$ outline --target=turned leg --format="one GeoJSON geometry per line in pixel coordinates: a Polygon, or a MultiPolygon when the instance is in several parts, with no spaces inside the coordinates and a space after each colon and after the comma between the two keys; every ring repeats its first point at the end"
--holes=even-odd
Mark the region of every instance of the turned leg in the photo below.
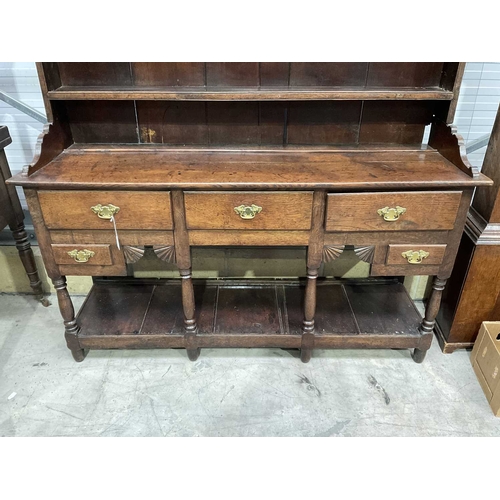
{"type": "Polygon", "coordinates": [[[186,340],[186,348],[188,357],[191,361],[195,361],[198,357],[200,353],[200,348],[196,347],[196,341],[195,343],[197,328],[195,314],[195,306],[194,291],[191,272],[191,268],[184,270],[180,270],[182,291],[182,300],[184,316],[184,328],[186,340]]]}
{"type": "Polygon", "coordinates": [[[58,302],[61,314],[63,318],[65,329],[65,336],[68,347],[71,351],[75,361],[79,362],[83,361],[87,353],[88,352],[80,348],[78,337],[79,327],[75,318],[74,309],[69,293],[66,286],[66,276],[61,276],[52,280],[57,293],[58,302]]]}
{"type": "Polygon", "coordinates": [[[427,350],[424,350],[416,348],[413,352],[412,355],[412,359],[417,363],[422,363],[427,353],[427,350]]]}
{"type": "Polygon", "coordinates": [[[23,223],[19,223],[16,225],[11,225],[10,228],[13,234],[18,252],[30,282],[30,285],[38,299],[43,299],[42,283],[39,277],[32,249],[23,223]]]}
{"type": "Polygon", "coordinates": [[[312,350],[314,346],[314,319],[316,307],[316,285],[318,273],[317,269],[308,268],[307,273],[307,279],[304,303],[304,316],[302,330],[301,359],[302,362],[306,363],[312,358],[312,350]]]}
{"type": "MultiPolygon", "coordinates": [[[[436,319],[440,306],[443,291],[447,280],[437,277],[433,279],[432,291],[427,304],[424,317],[419,328],[421,333],[424,334],[432,335],[436,319]]],[[[428,349],[418,349],[417,347],[414,351],[412,356],[415,362],[420,363],[424,360],[426,353],[428,349]]]]}

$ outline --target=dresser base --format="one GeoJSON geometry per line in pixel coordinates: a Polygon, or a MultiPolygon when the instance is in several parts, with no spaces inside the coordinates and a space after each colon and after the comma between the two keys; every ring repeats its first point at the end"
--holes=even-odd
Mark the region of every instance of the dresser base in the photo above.
{"type": "Polygon", "coordinates": [[[197,325],[198,329],[195,338],[189,340],[189,348],[184,334],[180,287],[178,280],[136,280],[126,279],[97,279],[77,317],[79,327],[78,342],[81,349],[187,348],[189,360],[197,360],[199,349],[225,347],[294,348],[302,350],[301,359],[307,363],[314,349],[335,348],[415,348],[414,361],[421,362],[432,341],[432,334],[419,332],[421,317],[402,284],[396,280],[351,280],[347,281],[325,280],[318,283],[317,304],[314,335],[302,335],[304,285],[303,281],[273,280],[194,280],[197,325]]]}

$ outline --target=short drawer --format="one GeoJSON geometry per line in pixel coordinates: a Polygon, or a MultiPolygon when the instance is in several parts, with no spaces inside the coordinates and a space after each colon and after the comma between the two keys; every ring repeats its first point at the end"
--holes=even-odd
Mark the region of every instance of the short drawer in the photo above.
{"type": "Polygon", "coordinates": [[[446,251],[447,245],[422,245],[414,244],[408,245],[395,244],[393,245],[389,245],[386,260],[387,265],[426,265],[440,265],[443,261],[444,256],[446,251]]]}
{"type": "Polygon", "coordinates": [[[117,229],[139,229],[150,230],[169,229],[173,228],[170,197],[170,192],[101,191],[39,191],[39,198],[45,225],[50,229],[113,229],[110,214],[114,211],[117,229]]]}
{"type": "Polygon", "coordinates": [[[313,192],[185,192],[185,201],[186,219],[188,229],[271,230],[309,230],[311,226],[313,192]]]}
{"type": "Polygon", "coordinates": [[[360,231],[404,231],[427,230],[451,230],[454,226],[461,198],[462,192],[458,191],[434,192],[398,192],[378,193],[328,194],[326,221],[326,231],[339,231],[343,232],[360,231]]]}
{"type": "Polygon", "coordinates": [[[127,270],[123,251],[117,248],[117,246],[112,244],[95,244],[74,243],[70,244],[51,244],[51,253],[62,275],[75,276],[123,276],[127,274],[127,270]]]}
{"type": "Polygon", "coordinates": [[[52,244],[52,250],[55,262],[60,265],[71,265],[78,264],[88,266],[96,265],[107,266],[113,264],[110,245],[101,244],[103,245],[72,245],[52,244]]]}

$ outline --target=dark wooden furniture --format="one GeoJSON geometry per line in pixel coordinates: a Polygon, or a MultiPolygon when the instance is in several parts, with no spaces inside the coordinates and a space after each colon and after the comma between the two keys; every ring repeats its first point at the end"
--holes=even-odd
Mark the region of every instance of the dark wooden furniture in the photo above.
{"type": "Polygon", "coordinates": [[[5,180],[11,178],[11,174],[4,149],[12,142],[7,126],[0,126],[0,231],[8,225],[13,234],[20,257],[29,279],[30,285],[38,299],[43,300],[43,295],[42,284],[38,274],[33,252],[26,233],[24,223],[24,215],[15,187],[6,185],[5,180]]]}
{"type": "Polygon", "coordinates": [[[473,346],[482,321],[500,321],[500,114],[498,110],[481,172],[494,180],[494,186],[478,187],[469,211],[464,232],[458,251],[456,265],[450,278],[450,282],[443,297],[443,306],[440,311],[436,330],[442,351],[448,353],[460,348],[469,348],[473,346]]]}
{"type": "Polygon", "coordinates": [[[76,361],[82,361],[88,348],[184,347],[190,359],[196,359],[202,347],[300,347],[302,360],[307,363],[314,348],[343,347],[414,348],[414,360],[421,363],[430,344],[444,284],[451,273],[474,187],[492,182],[472,168],[465,155],[462,139],[450,127],[464,65],[457,63],[43,63],[38,66],[50,124],[44,134],[32,166],[9,182],[24,187],[49,276],[55,284],[66,331],[66,339],[76,361]],[[191,246],[307,246],[307,275],[301,286],[279,282],[192,283],[191,246]],[[320,263],[339,257],[346,246],[353,246],[359,258],[371,264],[372,283],[317,285],[320,263]],[[132,281],[127,276],[127,265],[140,259],[147,246],[161,259],[176,263],[181,278],[177,287],[161,282],[132,281]],[[398,282],[381,280],[385,277],[424,274],[436,276],[424,320],[417,326],[414,307],[398,282]],[[64,276],[70,274],[99,276],[77,318],[74,312],[64,276]],[[429,146],[421,146],[425,127],[432,124],[429,146]]]}

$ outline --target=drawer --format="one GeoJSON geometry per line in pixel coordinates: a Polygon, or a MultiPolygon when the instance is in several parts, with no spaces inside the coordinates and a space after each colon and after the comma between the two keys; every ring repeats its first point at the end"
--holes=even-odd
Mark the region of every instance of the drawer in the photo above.
{"type": "Polygon", "coordinates": [[[439,265],[442,263],[445,253],[447,245],[428,245],[408,244],[404,245],[398,244],[393,245],[389,245],[386,260],[386,265],[410,265],[414,266],[439,265]]]}
{"type": "Polygon", "coordinates": [[[111,245],[70,245],[52,244],[52,249],[55,261],[58,265],[71,265],[78,264],[87,266],[98,265],[112,265],[111,245]]]}
{"type": "Polygon", "coordinates": [[[111,204],[119,209],[115,214],[115,218],[117,229],[134,229],[155,230],[172,228],[172,220],[170,196],[169,192],[101,191],[39,191],[39,198],[45,225],[50,229],[114,229],[109,217],[109,212],[105,208],[111,204]],[[98,205],[101,205],[101,212],[96,214],[99,210],[98,205]]]}
{"type": "Polygon", "coordinates": [[[404,231],[427,230],[449,230],[453,229],[461,199],[462,192],[458,191],[434,192],[398,192],[378,193],[328,194],[327,200],[326,231],[340,231],[344,232],[357,231],[404,231]]]}
{"type": "Polygon", "coordinates": [[[123,276],[127,274],[127,270],[125,261],[123,251],[118,249],[116,245],[110,244],[96,244],[73,243],[69,244],[51,244],[52,254],[61,274],[72,276],[123,276]]]}
{"type": "Polygon", "coordinates": [[[188,229],[271,230],[309,230],[311,226],[313,192],[185,192],[185,200],[186,220],[188,229]]]}
{"type": "Polygon", "coordinates": [[[426,244],[422,245],[418,243],[394,244],[390,243],[386,246],[380,246],[376,247],[373,262],[370,271],[370,276],[390,276],[403,275],[407,276],[416,275],[435,275],[439,273],[442,265],[447,248],[447,244],[426,244]]]}

